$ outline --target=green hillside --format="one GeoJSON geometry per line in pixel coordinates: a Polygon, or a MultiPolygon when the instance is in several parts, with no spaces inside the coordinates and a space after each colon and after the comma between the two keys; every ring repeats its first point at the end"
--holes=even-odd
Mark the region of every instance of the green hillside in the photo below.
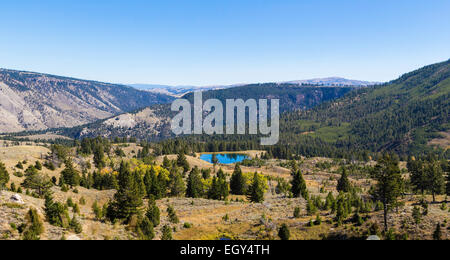
{"type": "MultiPolygon", "coordinates": [[[[310,109],[325,102],[336,99],[343,96],[356,88],[351,86],[345,87],[329,87],[310,85],[282,84],[273,83],[267,83],[263,84],[255,84],[219,90],[214,90],[203,92],[203,100],[212,99],[217,99],[224,101],[227,99],[241,99],[245,100],[252,99],[280,99],[280,111],[283,112],[297,110],[305,110],[310,109]]],[[[189,93],[183,97],[193,101],[193,94],[189,93]]]]}
{"type": "Polygon", "coordinates": [[[450,60],[445,62],[431,65],[407,74],[396,80],[386,84],[356,91],[339,100],[324,104],[312,110],[288,116],[285,122],[283,132],[288,135],[293,132],[310,132],[311,137],[318,137],[324,140],[342,146],[347,146],[353,149],[366,149],[372,151],[392,150],[403,154],[418,153],[430,150],[427,144],[430,139],[439,137],[439,132],[449,131],[450,69],[450,60]]]}

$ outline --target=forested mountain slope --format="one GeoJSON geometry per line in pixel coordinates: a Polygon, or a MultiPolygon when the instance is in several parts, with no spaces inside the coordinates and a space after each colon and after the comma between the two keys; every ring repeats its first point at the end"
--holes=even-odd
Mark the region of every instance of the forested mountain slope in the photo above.
{"type": "MultiPolygon", "coordinates": [[[[56,132],[73,138],[94,137],[98,136],[109,137],[133,137],[143,140],[159,140],[174,137],[170,130],[170,120],[176,113],[170,112],[170,105],[154,105],[147,108],[123,114],[81,126],[72,128],[58,129],[51,129],[48,131],[56,132]]],[[[236,99],[240,98],[246,100],[252,98],[257,100],[263,98],[280,98],[280,111],[291,111],[311,108],[323,102],[338,98],[355,89],[354,87],[330,87],[302,86],[287,84],[282,84],[270,83],[272,84],[251,85],[220,90],[214,90],[203,92],[203,100],[214,98],[224,101],[227,99],[236,99]]],[[[193,102],[193,94],[191,93],[183,97],[193,102]]]]}
{"type": "MultiPolygon", "coordinates": [[[[343,96],[357,87],[327,87],[311,85],[284,84],[272,83],[266,83],[264,84],[255,84],[242,86],[226,89],[214,90],[203,92],[203,99],[217,99],[224,101],[227,99],[242,99],[244,100],[253,99],[257,100],[262,99],[280,99],[280,111],[282,112],[298,110],[304,110],[312,108],[324,102],[336,99],[343,96]]],[[[193,94],[189,93],[183,97],[193,101],[193,94]]]]}
{"type": "Polygon", "coordinates": [[[439,137],[439,132],[449,132],[450,70],[450,61],[440,63],[431,65],[407,74],[396,80],[386,84],[370,88],[362,89],[351,93],[345,97],[336,101],[327,103],[309,111],[292,114],[285,118],[284,131],[287,135],[294,132],[310,132],[312,136],[317,136],[341,146],[346,146],[356,149],[367,149],[373,151],[393,150],[401,153],[420,152],[431,138],[439,137]]]}

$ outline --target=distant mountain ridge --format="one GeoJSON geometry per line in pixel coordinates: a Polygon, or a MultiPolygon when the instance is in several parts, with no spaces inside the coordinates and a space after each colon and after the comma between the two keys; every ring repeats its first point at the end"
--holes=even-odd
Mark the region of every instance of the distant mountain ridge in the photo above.
{"type": "Polygon", "coordinates": [[[200,91],[208,91],[215,90],[226,89],[244,86],[249,86],[261,84],[276,84],[283,85],[287,84],[296,85],[309,85],[313,86],[336,87],[364,87],[382,84],[378,82],[373,82],[357,80],[353,80],[337,77],[331,77],[327,78],[322,78],[303,80],[291,81],[283,82],[247,84],[220,85],[212,86],[172,86],[168,85],[148,84],[130,84],[128,85],[137,89],[151,92],[156,93],[161,93],[178,97],[191,92],[200,91]]]}
{"type": "Polygon", "coordinates": [[[328,78],[320,78],[305,80],[291,81],[285,82],[283,83],[298,84],[316,85],[327,86],[351,86],[364,87],[382,84],[379,82],[373,82],[347,79],[338,77],[330,77],[328,78]]]}
{"type": "Polygon", "coordinates": [[[4,69],[0,69],[0,133],[7,133],[32,130],[42,130],[50,128],[71,127],[84,124],[148,106],[153,104],[170,102],[174,98],[167,95],[136,90],[128,86],[83,80],[40,73],[4,69]]]}

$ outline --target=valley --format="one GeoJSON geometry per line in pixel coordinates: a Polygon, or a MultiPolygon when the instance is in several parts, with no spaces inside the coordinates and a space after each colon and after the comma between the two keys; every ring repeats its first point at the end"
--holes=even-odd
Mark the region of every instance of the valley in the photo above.
{"type": "MultiPolygon", "coordinates": [[[[206,240],[365,240],[371,237],[388,240],[449,240],[449,197],[450,187],[448,137],[450,60],[418,69],[391,82],[372,86],[322,85],[282,83],[255,84],[202,92],[205,99],[215,98],[223,102],[231,98],[254,99],[276,98],[281,100],[280,142],[273,146],[260,146],[258,135],[220,135],[174,136],[170,129],[172,114],[168,103],[175,97],[137,90],[122,86],[64,78],[42,74],[0,70],[2,108],[6,119],[1,121],[4,133],[0,135],[0,240],[206,240]]],[[[189,93],[182,97],[192,101],[193,94],[189,93]]]]}

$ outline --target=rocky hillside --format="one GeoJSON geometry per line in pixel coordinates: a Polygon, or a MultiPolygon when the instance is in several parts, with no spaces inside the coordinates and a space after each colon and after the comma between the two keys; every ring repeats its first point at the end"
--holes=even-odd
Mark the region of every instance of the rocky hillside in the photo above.
{"type": "Polygon", "coordinates": [[[170,102],[173,98],[166,95],[141,91],[125,86],[62,77],[30,72],[26,72],[0,69],[0,132],[6,133],[33,130],[41,130],[50,128],[71,127],[93,122],[100,119],[108,118],[115,115],[145,107],[153,104],[170,102]]]}

